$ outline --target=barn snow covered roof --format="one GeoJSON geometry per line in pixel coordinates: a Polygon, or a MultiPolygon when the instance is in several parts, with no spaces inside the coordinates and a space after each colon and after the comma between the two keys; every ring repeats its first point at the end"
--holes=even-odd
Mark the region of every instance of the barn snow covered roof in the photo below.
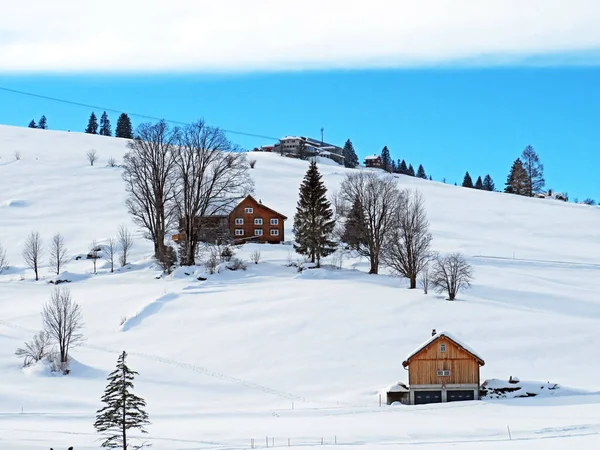
{"type": "Polygon", "coordinates": [[[478,359],[481,365],[485,365],[483,358],[476,352],[468,346],[462,342],[450,333],[445,331],[442,331],[432,336],[426,341],[423,343],[407,356],[403,364],[404,368],[408,365],[408,361],[426,347],[441,337],[444,336],[450,340],[477,359],[478,359]]]}

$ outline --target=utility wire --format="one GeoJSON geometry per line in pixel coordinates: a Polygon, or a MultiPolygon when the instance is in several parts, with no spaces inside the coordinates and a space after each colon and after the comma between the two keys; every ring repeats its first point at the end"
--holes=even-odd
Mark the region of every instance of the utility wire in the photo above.
{"type": "MultiPolygon", "coordinates": [[[[37,94],[13,89],[0,86],[0,91],[10,92],[11,93],[33,97],[61,103],[83,107],[117,113],[127,113],[129,116],[158,121],[163,120],[166,122],[178,125],[189,125],[189,123],[168,119],[164,119],[147,115],[135,113],[130,113],[123,111],[110,108],[82,103],[64,99],[37,94]]],[[[226,129],[220,129],[225,133],[272,140],[278,141],[280,139],[275,137],[226,129]]]]}

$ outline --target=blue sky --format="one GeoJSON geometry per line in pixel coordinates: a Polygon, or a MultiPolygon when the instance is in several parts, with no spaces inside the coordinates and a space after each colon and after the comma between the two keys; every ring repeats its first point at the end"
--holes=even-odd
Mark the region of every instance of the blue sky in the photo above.
{"type": "MultiPolygon", "coordinates": [[[[360,157],[379,152],[386,144],[395,158],[405,159],[416,167],[421,163],[434,179],[461,182],[467,169],[474,178],[490,173],[498,188],[502,187],[511,164],[527,144],[534,145],[544,163],[547,187],[568,192],[571,199],[591,197],[600,201],[600,183],[596,174],[600,163],[600,68],[581,67],[534,67],[343,70],[222,74],[144,75],[0,75],[0,87],[16,89],[124,111],[186,122],[204,118],[208,123],[228,129],[276,137],[292,134],[319,136],[321,126],[325,128],[325,140],[341,146],[350,137],[360,157]]],[[[85,128],[90,109],[0,91],[0,124],[25,125],[45,113],[51,129],[81,131],[85,128]]],[[[271,142],[267,140],[230,134],[232,140],[247,148],[271,142]]],[[[117,114],[110,113],[114,128],[117,114]]]]}

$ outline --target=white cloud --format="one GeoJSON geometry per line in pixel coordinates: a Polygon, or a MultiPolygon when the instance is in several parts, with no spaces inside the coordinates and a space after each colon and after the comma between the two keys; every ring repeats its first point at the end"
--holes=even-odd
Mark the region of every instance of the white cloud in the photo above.
{"type": "Polygon", "coordinates": [[[584,59],[597,58],[600,47],[600,0],[258,0],[105,0],[101,1],[61,0],[20,0],[0,0],[0,72],[99,71],[211,71],[276,70],[423,66],[460,63],[483,65],[511,62],[520,63],[533,57],[562,62],[572,54],[584,55],[584,59]]]}

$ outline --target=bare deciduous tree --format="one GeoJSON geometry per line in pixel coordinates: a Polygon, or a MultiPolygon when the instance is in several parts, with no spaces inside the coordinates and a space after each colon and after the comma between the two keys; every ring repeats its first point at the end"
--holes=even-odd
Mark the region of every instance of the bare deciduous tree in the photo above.
{"type": "Polygon", "coordinates": [[[20,151],[15,151],[14,154],[15,160],[17,160],[17,161],[21,159],[21,155],[20,151]]]}
{"type": "Polygon", "coordinates": [[[26,263],[35,273],[35,277],[36,281],[39,280],[39,265],[42,255],[42,242],[39,233],[36,231],[30,234],[25,243],[25,246],[23,252],[23,257],[26,263]]]}
{"type": "Polygon", "coordinates": [[[412,191],[407,190],[403,192],[403,198],[396,212],[395,226],[388,234],[384,251],[382,253],[383,262],[395,273],[410,279],[410,289],[415,289],[417,285],[417,277],[430,258],[430,248],[432,239],[422,194],[416,190],[412,191]]]}
{"type": "Polygon", "coordinates": [[[133,245],[133,238],[131,234],[125,226],[121,225],[118,231],[118,237],[117,237],[120,253],[119,260],[121,267],[123,267],[128,264],[128,258],[129,252],[133,245]]]}
{"type": "Polygon", "coordinates": [[[114,265],[115,257],[117,253],[118,249],[118,244],[116,239],[112,237],[108,238],[106,246],[103,249],[103,254],[106,259],[110,264],[110,272],[113,273],[114,271],[114,265]]]}
{"type": "Polygon", "coordinates": [[[69,259],[67,254],[68,252],[67,248],[65,247],[64,240],[61,234],[59,232],[53,236],[49,251],[50,258],[49,262],[51,266],[57,275],[59,274],[64,265],[68,263],[69,259]]]}
{"type": "Polygon", "coordinates": [[[252,159],[248,161],[250,169],[254,169],[257,161],[254,159],[252,159]]]}
{"type": "Polygon", "coordinates": [[[420,283],[423,290],[424,294],[428,294],[429,286],[430,282],[429,267],[429,263],[426,263],[424,267],[422,268],[420,276],[420,283]]]}
{"type": "Polygon", "coordinates": [[[114,157],[109,157],[108,161],[107,163],[108,167],[116,167],[117,165],[116,161],[114,157]]]}
{"type": "Polygon", "coordinates": [[[228,140],[221,129],[208,126],[201,120],[184,128],[180,133],[179,147],[174,156],[176,171],[176,189],[174,197],[174,211],[180,220],[179,228],[184,238],[180,248],[181,265],[194,265],[196,252],[199,240],[199,222],[196,217],[228,213],[243,198],[253,191],[253,182],[249,175],[246,156],[228,140]]]}
{"type": "Polygon", "coordinates": [[[100,254],[102,250],[100,246],[97,243],[95,239],[90,245],[90,249],[88,253],[88,258],[92,259],[93,265],[93,273],[96,274],[97,272],[97,261],[100,257],[100,254]]]}
{"type": "Polygon", "coordinates": [[[171,130],[165,121],[161,121],[155,124],[141,124],[136,131],[136,138],[128,143],[129,150],[123,161],[124,171],[123,176],[128,194],[127,207],[136,224],[145,230],[145,237],[154,243],[154,255],[160,262],[163,258],[165,250],[165,236],[170,227],[173,216],[169,205],[173,198],[174,190],[175,161],[173,156],[179,133],[178,129],[171,130]]]}
{"type": "Polygon", "coordinates": [[[69,353],[70,349],[80,344],[84,340],[81,331],[83,327],[83,322],[80,305],[73,301],[69,289],[57,287],[52,293],[49,302],[44,305],[42,315],[45,330],[48,334],[50,338],[58,347],[62,369],[66,369],[68,361],[69,353]]]}
{"type": "Polygon", "coordinates": [[[456,296],[461,289],[465,289],[469,287],[473,279],[473,272],[472,268],[461,253],[451,253],[451,254],[436,257],[433,263],[432,271],[430,276],[432,284],[439,293],[448,292],[448,300],[455,300],[456,296]]]}
{"type": "Polygon", "coordinates": [[[397,212],[403,201],[403,194],[398,188],[395,180],[392,175],[380,176],[373,172],[356,172],[346,176],[342,183],[340,192],[350,212],[359,207],[360,226],[353,226],[351,230],[346,227],[344,240],[361,256],[368,257],[370,264],[369,274],[378,274],[380,258],[383,247],[387,237],[396,225],[397,212]]]}
{"type": "Polygon", "coordinates": [[[90,150],[85,154],[90,164],[90,166],[94,166],[94,164],[98,159],[97,151],[94,149],[90,150]]]}
{"type": "Polygon", "coordinates": [[[261,258],[261,254],[260,250],[255,250],[251,253],[250,257],[251,261],[257,264],[259,263],[261,258]]]}
{"type": "Polygon", "coordinates": [[[525,195],[532,197],[535,193],[540,193],[545,184],[545,180],[543,174],[544,166],[540,161],[537,153],[531,145],[525,147],[521,156],[522,166],[526,173],[525,182],[525,195]]]}
{"type": "Polygon", "coordinates": [[[50,348],[51,344],[49,334],[44,330],[42,330],[33,337],[32,341],[25,343],[24,347],[19,348],[15,351],[15,355],[23,359],[23,367],[27,367],[40,361],[46,356],[50,348]]]}
{"type": "Polygon", "coordinates": [[[9,264],[9,263],[6,251],[0,241],[0,273],[1,273],[8,268],[9,264]]]}

